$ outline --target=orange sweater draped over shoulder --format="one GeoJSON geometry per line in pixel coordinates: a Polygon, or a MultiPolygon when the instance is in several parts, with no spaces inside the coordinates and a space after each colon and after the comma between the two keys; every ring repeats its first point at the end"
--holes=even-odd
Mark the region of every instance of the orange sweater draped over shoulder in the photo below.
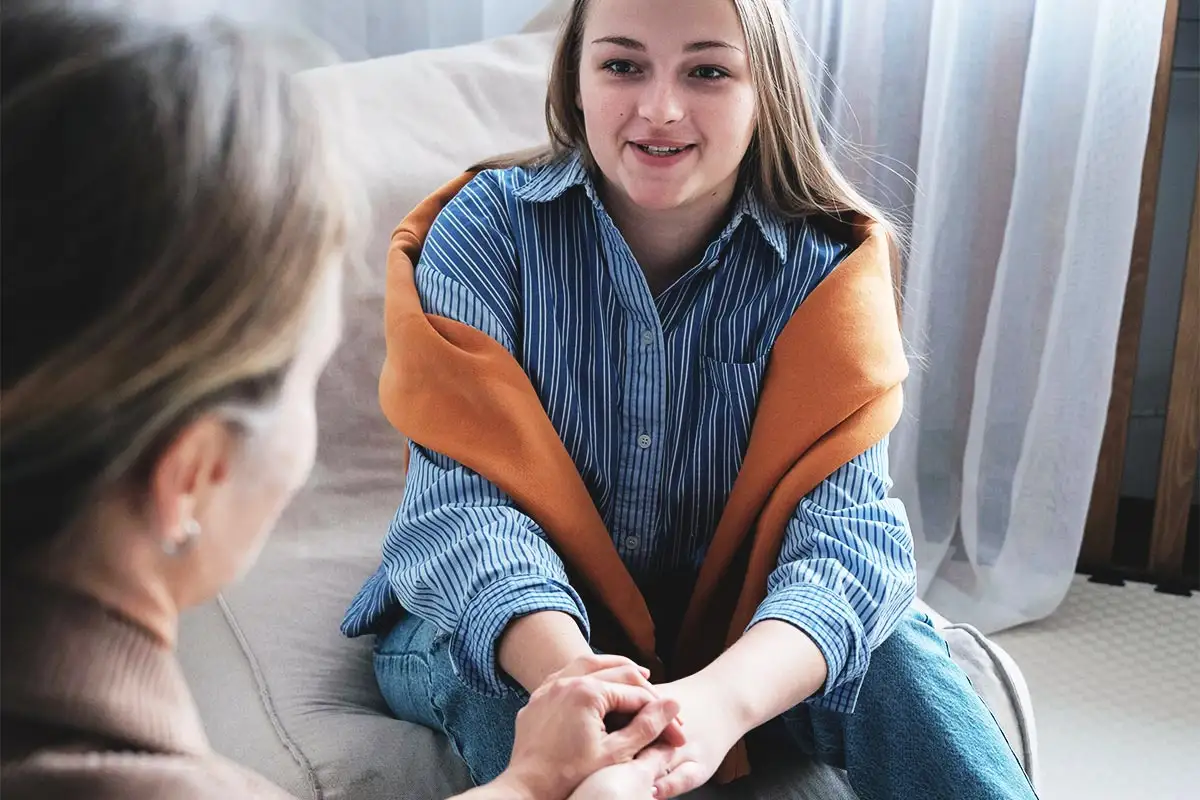
{"type": "MultiPolygon", "coordinates": [[[[667,676],[656,646],[654,625],[647,603],[623,562],[579,472],[522,367],[502,345],[474,327],[423,311],[413,273],[426,237],[440,211],[474,175],[470,171],[442,187],[413,210],[394,231],[388,256],[385,314],[386,356],[379,387],[381,406],[391,424],[414,443],[449,457],[493,482],[544,530],[600,624],[593,623],[593,645],[629,656],[652,669],[656,680],[675,679],[701,670],[741,636],[766,594],[768,576],[776,566],[786,526],[802,498],[840,467],[883,439],[900,419],[907,366],[900,332],[889,245],[881,226],[861,219],[845,228],[858,245],[799,306],[771,349],[744,462],[730,493],[696,582],[671,661],[673,675],[667,676]]],[[[730,780],[749,771],[741,744],[724,763],[717,780],[730,780]]]]}

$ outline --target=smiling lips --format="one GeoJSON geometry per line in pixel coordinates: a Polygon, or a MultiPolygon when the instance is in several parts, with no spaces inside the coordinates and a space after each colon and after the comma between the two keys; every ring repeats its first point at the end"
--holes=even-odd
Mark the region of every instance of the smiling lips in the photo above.
{"type": "Polygon", "coordinates": [[[641,161],[663,166],[678,161],[686,153],[693,149],[696,145],[656,141],[635,141],[630,143],[641,161]]]}

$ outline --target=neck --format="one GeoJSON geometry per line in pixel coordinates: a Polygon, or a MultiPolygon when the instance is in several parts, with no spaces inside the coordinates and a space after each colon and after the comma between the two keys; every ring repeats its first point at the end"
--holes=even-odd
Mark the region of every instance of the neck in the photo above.
{"type": "Polygon", "coordinates": [[[132,526],[111,524],[102,526],[94,523],[86,528],[72,529],[58,539],[48,552],[40,553],[36,560],[25,567],[22,571],[46,583],[64,588],[85,596],[143,628],[167,647],[173,648],[177,638],[179,611],[163,562],[166,557],[149,534],[142,535],[132,526]]]}
{"type": "Polygon", "coordinates": [[[696,264],[707,244],[726,222],[737,182],[731,180],[729,184],[685,206],[661,210],[648,210],[634,204],[623,191],[605,182],[602,196],[606,207],[644,273],[653,294],[657,296],[689,269],[696,264]]]}

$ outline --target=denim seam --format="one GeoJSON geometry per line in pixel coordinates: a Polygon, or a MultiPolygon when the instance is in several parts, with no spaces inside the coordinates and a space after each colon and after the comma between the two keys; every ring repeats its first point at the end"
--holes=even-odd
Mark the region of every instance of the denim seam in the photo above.
{"type": "MultiPolygon", "coordinates": [[[[431,707],[439,727],[450,744],[454,752],[466,767],[469,775],[474,786],[479,786],[481,782],[473,767],[464,754],[462,745],[459,740],[457,732],[451,730],[446,723],[446,715],[439,701],[438,696],[434,689],[432,665],[428,662],[428,654],[413,654],[425,661],[426,667],[427,689],[431,707]]],[[[467,692],[472,691],[468,685],[467,692]]],[[[453,679],[457,680],[457,675],[453,679]]]]}

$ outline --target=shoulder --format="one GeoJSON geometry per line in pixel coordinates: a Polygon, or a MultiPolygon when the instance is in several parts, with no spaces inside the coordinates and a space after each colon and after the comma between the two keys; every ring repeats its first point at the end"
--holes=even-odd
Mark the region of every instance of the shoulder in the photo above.
{"type": "Polygon", "coordinates": [[[503,168],[490,168],[479,171],[446,206],[442,213],[444,215],[472,217],[481,221],[500,211],[510,211],[530,199],[529,195],[539,192],[541,185],[551,178],[556,165],[552,164],[537,166],[514,166],[503,168]]]}
{"type": "Polygon", "coordinates": [[[482,251],[495,250],[511,253],[514,248],[514,229],[524,224],[523,218],[540,204],[530,199],[536,196],[545,180],[547,167],[517,167],[486,169],[478,173],[451,198],[435,219],[426,243],[435,249],[448,246],[469,253],[473,246],[482,251]]]}
{"type": "Polygon", "coordinates": [[[785,312],[790,313],[820,285],[854,249],[855,245],[851,232],[840,230],[821,219],[811,216],[787,218],[775,216],[763,225],[767,238],[784,245],[775,249],[780,253],[782,269],[773,273],[779,289],[778,299],[786,304],[785,312]]]}
{"type": "Polygon", "coordinates": [[[839,225],[831,219],[811,215],[805,217],[789,220],[787,224],[789,244],[789,266],[802,271],[818,282],[828,275],[854,250],[856,245],[851,230],[839,225]]]}
{"type": "Polygon", "coordinates": [[[442,238],[456,239],[466,236],[507,236],[509,229],[508,210],[514,198],[511,177],[506,175],[509,170],[486,170],[477,174],[452,197],[435,219],[430,234],[430,240],[435,242],[442,238]]]}
{"type": "Polygon", "coordinates": [[[551,217],[567,208],[574,209],[579,205],[573,202],[559,202],[567,198],[581,199],[582,194],[571,191],[590,186],[591,180],[578,153],[565,153],[544,161],[521,165],[483,169],[473,177],[442,212],[450,219],[463,218],[477,222],[484,222],[489,219],[510,223],[519,218],[530,217],[541,212],[549,212],[551,217]]]}
{"type": "Polygon", "coordinates": [[[579,181],[579,167],[575,161],[568,159],[532,166],[518,166],[480,171],[449,201],[437,216],[426,239],[418,268],[418,284],[431,273],[469,286],[512,281],[522,254],[543,245],[548,231],[561,230],[562,226],[544,223],[557,219],[562,205],[557,200],[579,181]]]}
{"type": "Polygon", "coordinates": [[[224,800],[231,797],[246,798],[250,800],[294,800],[293,796],[256,774],[218,756],[202,757],[140,753],[104,753],[55,750],[40,752],[22,760],[5,764],[0,775],[0,792],[6,800],[34,799],[47,800],[86,797],[97,800],[135,800],[168,797],[183,800],[224,800]]]}
{"type": "Polygon", "coordinates": [[[425,239],[416,268],[417,284],[422,288],[432,280],[447,279],[459,284],[475,288],[498,281],[507,282],[511,280],[515,259],[510,212],[512,194],[506,178],[497,170],[486,170],[475,176],[452,197],[437,215],[425,239]]]}

